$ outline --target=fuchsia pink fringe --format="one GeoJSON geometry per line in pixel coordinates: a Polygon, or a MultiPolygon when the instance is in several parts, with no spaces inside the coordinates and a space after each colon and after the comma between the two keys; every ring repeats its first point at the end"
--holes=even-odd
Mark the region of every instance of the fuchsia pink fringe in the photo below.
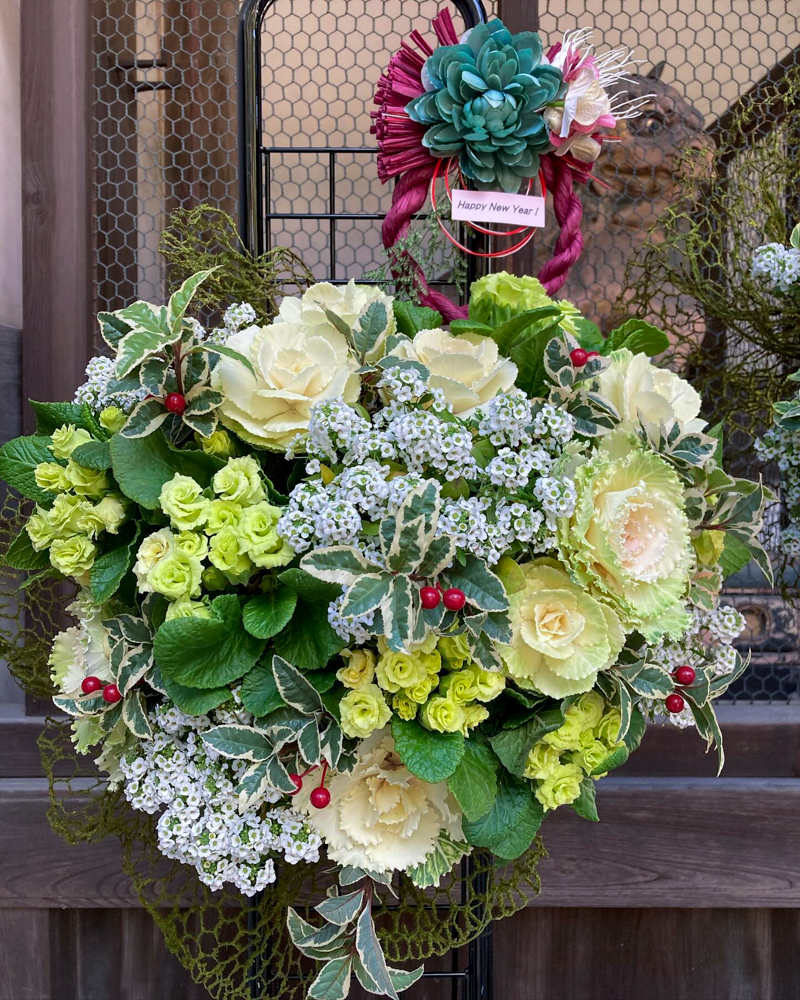
{"type": "MultiPolygon", "coordinates": [[[[425,60],[434,51],[419,32],[414,30],[390,62],[379,82],[375,98],[378,110],[371,113],[374,120],[371,132],[377,136],[379,144],[378,177],[385,183],[392,178],[400,176],[393,193],[392,204],[382,226],[383,245],[388,249],[407,233],[413,216],[424,206],[437,161],[421,143],[426,127],[411,120],[404,110],[410,101],[424,92],[421,73],[425,60]]],[[[584,244],[580,229],[583,205],[573,190],[573,180],[586,180],[582,170],[575,170],[567,159],[549,153],[540,159],[548,189],[552,190],[556,221],[561,228],[556,244],[554,257],[544,265],[538,275],[549,295],[563,287],[571,266],[580,255],[584,244]]],[[[406,261],[415,272],[420,302],[440,312],[446,322],[467,316],[467,308],[454,305],[445,295],[430,289],[418,264],[407,254],[406,261]]],[[[443,9],[431,23],[440,45],[457,44],[458,38],[449,10],[443,9]]]]}

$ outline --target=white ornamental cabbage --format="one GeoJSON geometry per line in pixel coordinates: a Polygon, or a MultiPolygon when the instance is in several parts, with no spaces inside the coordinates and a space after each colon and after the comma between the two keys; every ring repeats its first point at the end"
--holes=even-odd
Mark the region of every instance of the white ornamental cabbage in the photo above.
{"type": "Polygon", "coordinates": [[[395,355],[420,361],[430,372],[429,386],[442,390],[454,413],[463,418],[469,417],[476,409],[500,393],[509,391],[514,385],[518,372],[517,366],[510,360],[501,356],[494,340],[475,334],[453,335],[442,329],[421,330],[411,342],[403,342],[393,351],[395,355]]]}
{"type": "Polygon", "coordinates": [[[398,870],[405,871],[423,862],[432,851],[440,834],[444,831],[454,840],[463,840],[460,810],[445,782],[431,784],[412,774],[399,759],[388,728],[374,733],[358,746],[356,763],[351,773],[335,773],[327,786],[332,798],[325,809],[315,809],[307,803],[314,783],[309,781],[298,796],[308,814],[308,823],[318,831],[327,845],[328,858],[336,863],[382,872],[398,870]]]}
{"type": "Polygon", "coordinates": [[[346,338],[333,328],[308,327],[303,323],[280,321],[265,327],[250,327],[232,335],[226,345],[247,357],[254,369],[255,376],[237,360],[223,357],[214,371],[212,385],[226,397],[218,410],[222,422],[246,441],[257,447],[282,451],[298,436],[308,429],[312,406],[326,400],[342,398],[348,403],[356,402],[361,383],[355,372],[359,362],[350,354],[346,338]]]}
{"type": "Polygon", "coordinates": [[[387,336],[395,333],[396,325],[393,309],[393,299],[376,286],[357,284],[351,279],[346,286],[337,286],[327,282],[322,282],[312,285],[301,297],[285,298],[279,309],[279,321],[302,325],[309,333],[324,333],[335,332],[337,328],[330,322],[325,310],[329,310],[344,321],[351,329],[357,327],[361,318],[372,303],[379,302],[384,305],[386,312],[386,327],[377,339],[373,349],[367,353],[366,360],[370,362],[378,360],[384,353],[383,346],[387,336]]]}

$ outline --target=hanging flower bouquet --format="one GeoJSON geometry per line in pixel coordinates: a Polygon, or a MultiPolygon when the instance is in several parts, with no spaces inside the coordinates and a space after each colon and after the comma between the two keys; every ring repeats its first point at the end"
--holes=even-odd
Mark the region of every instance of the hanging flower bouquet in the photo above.
{"type": "Polygon", "coordinates": [[[758,537],[766,489],[728,476],[721,467],[722,431],[699,420],[700,399],[688,383],[648,359],[666,347],[663,333],[632,319],[601,343],[579,343],[575,312],[549,300],[536,279],[494,274],[473,284],[468,317],[443,330],[440,315],[368,286],[319,284],[284,302],[274,323],[260,327],[247,304],[229,309],[223,327],[208,334],[188,311],[209,270],[187,280],[164,306],[140,302],[98,318],[111,357],[96,357],[73,403],[34,403],[38,431],[0,448],[0,475],[34,505],[5,558],[12,568],[77,583],[73,626],[55,636],[50,659],[57,708],[71,716],[76,750],[93,755],[134,809],[152,814],[161,853],[190,865],[212,890],[231,883],[249,897],[281,877],[281,868],[328,858],[339,879],[317,906],[314,924],[289,908],[288,931],[301,953],[323,964],[309,997],[346,997],[352,972],[366,990],[393,998],[420,975],[387,966],[371,915],[371,900],[400,877],[427,888],[475,849],[492,853],[498,866],[527,852],[549,811],[567,805],[594,821],[596,782],[638,748],[649,718],[690,722],[723,755],[713,702],[747,667],[731,643],[742,627],[740,616],[717,603],[728,555],[743,548],[769,571],[758,537]]]}

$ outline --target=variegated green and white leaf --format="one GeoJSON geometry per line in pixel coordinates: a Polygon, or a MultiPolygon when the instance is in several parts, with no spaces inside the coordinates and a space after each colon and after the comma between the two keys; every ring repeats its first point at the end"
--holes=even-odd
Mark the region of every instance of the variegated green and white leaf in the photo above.
{"type": "Polygon", "coordinates": [[[397,994],[389,975],[382,948],[376,933],[370,907],[365,907],[358,918],[356,926],[356,950],[359,958],[371,979],[375,983],[381,994],[389,997],[393,1000],[398,1000],[397,994]]]}
{"type": "Polygon", "coordinates": [[[196,433],[205,438],[209,437],[216,430],[218,423],[218,416],[215,410],[205,413],[184,413],[182,416],[183,422],[196,433]]]}
{"type": "Polygon", "coordinates": [[[369,572],[369,565],[363,556],[354,548],[342,545],[319,548],[302,556],[300,567],[312,576],[325,582],[351,587],[358,578],[369,572]]]}
{"type": "Polygon", "coordinates": [[[163,396],[164,385],[170,363],[167,358],[151,357],[144,362],[139,369],[139,379],[141,387],[145,389],[154,396],[163,396]]]}
{"type": "Polygon", "coordinates": [[[467,554],[463,565],[456,562],[446,576],[451,586],[462,590],[468,603],[482,611],[505,611],[508,607],[508,599],[502,581],[491,571],[483,560],[471,554],[467,554]]]}
{"type": "Polygon", "coordinates": [[[445,536],[431,539],[428,545],[418,569],[419,574],[426,579],[434,579],[451,566],[456,554],[456,543],[451,537],[445,536]]]}
{"type": "Polygon", "coordinates": [[[145,620],[132,615],[124,614],[103,623],[105,627],[111,628],[112,624],[119,628],[121,634],[130,645],[142,645],[152,641],[153,633],[145,620]]]}
{"type": "Polygon", "coordinates": [[[118,347],[115,371],[118,378],[122,378],[152,355],[165,349],[171,342],[171,335],[167,332],[149,332],[141,330],[136,330],[123,338],[118,347]]]}
{"type": "Polygon", "coordinates": [[[333,721],[326,731],[322,734],[321,741],[321,753],[325,760],[327,760],[331,768],[336,769],[342,753],[343,737],[342,731],[338,724],[333,721]]]}
{"type": "Polygon", "coordinates": [[[290,778],[288,772],[278,757],[272,755],[267,762],[268,776],[269,781],[274,787],[283,792],[288,794],[292,794],[296,791],[296,787],[294,783],[290,778]]]}
{"type": "Polygon", "coordinates": [[[119,342],[126,334],[131,332],[132,326],[121,317],[114,313],[104,312],[98,312],[97,317],[101,335],[106,344],[113,350],[115,350],[119,342]]]}
{"type": "Polygon", "coordinates": [[[421,515],[425,517],[425,533],[432,538],[437,528],[440,509],[440,485],[434,480],[427,480],[416,487],[407,494],[397,511],[397,517],[398,523],[403,524],[414,520],[421,515]]]}
{"type": "Polygon", "coordinates": [[[309,989],[306,1000],[345,1000],[349,993],[352,968],[352,958],[348,955],[345,957],[339,958],[326,962],[309,989]]]}
{"type": "Polygon", "coordinates": [[[341,926],[345,926],[355,920],[364,902],[364,888],[346,894],[331,896],[315,906],[315,910],[328,922],[341,926]]]}
{"type": "Polygon", "coordinates": [[[225,345],[210,343],[203,343],[193,348],[191,353],[201,351],[226,357],[231,359],[237,361],[247,368],[249,372],[255,376],[255,370],[250,360],[245,356],[239,352],[225,345]]]}
{"type": "Polygon", "coordinates": [[[386,640],[389,648],[396,652],[408,651],[414,628],[414,615],[415,609],[413,594],[416,589],[408,577],[400,575],[395,578],[391,594],[386,599],[382,605],[382,610],[386,640]]]}
{"type": "Polygon", "coordinates": [[[153,651],[151,643],[127,648],[116,672],[117,686],[123,695],[127,694],[139,680],[143,678],[152,665],[153,659],[153,651]]]}
{"type": "Polygon", "coordinates": [[[99,720],[100,726],[104,733],[109,733],[116,726],[122,716],[123,706],[123,702],[119,701],[101,715],[99,720]]]}
{"type": "Polygon", "coordinates": [[[187,278],[176,292],[170,298],[167,308],[166,322],[174,340],[178,339],[181,335],[183,320],[187,310],[199,287],[218,268],[214,267],[206,270],[202,270],[187,278]]]}
{"type": "Polygon", "coordinates": [[[259,804],[263,799],[267,791],[271,787],[268,775],[268,761],[264,760],[252,764],[242,776],[235,790],[237,794],[239,810],[243,812],[259,804]]]}
{"type": "Polygon", "coordinates": [[[414,884],[421,888],[426,888],[432,886],[438,886],[443,876],[447,874],[463,857],[471,851],[470,845],[466,842],[453,840],[445,833],[441,833],[435,842],[433,850],[426,856],[425,860],[407,871],[408,876],[414,884]]]}
{"type": "Polygon", "coordinates": [[[397,527],[386,557],[389,569],[397,573],[413,573],[421,562],[424,551],[423,546],[426,540],[424,515],[420,514],[417,518],[406,522],[397,519],[397,527]]]}
{"type": "Polygon", "coordinates": [[[241,725],[220,725],[212,728],[202,733],[202,739],[225,757],[248,760],[256,762],[268,759],[273,751],[272,742],[262,733],[249,726],[241,725]]]}
{"type": "Polygon", "coordinates": [[[495,642],[506,644],[510,643],[512,638],[512,631],[509,617],[507,613],[503,612],[489,612],[483,623],[483,631],[495,642]]]}
{"type": "MultiPolygon", "coordinates": [[[[167,324],[166,307],[138,300],[117,311],[113,315],[127,324],[130,328],[129,333],[140,331],[157,334],[165,334],[169,332],[167,324]]],[[[118,343],[124,340],[123,336],[118,343]]]]}
{"type": "Polygon", "coordinates": [[[319,693],[305,677],[295,667],[279,656],[275,655],[272,661],[272,670],[279,693],[287,705],[308,716],[325,710],[319,693]]]}
{"type": "Polygon", "coordinates": [[[310,947],[321,949],[334,948],[347,938],[349,932],[346,927],[333,923],[326,923],[320,929],[314,926],[303,918],[290,907],[287,911],[287,926],[293,945],[305,953],[305,948],[310,947]]]}
{"type": "Polygon", "coordinates": [[[217,390],[201,384],[197,384],[186,393],[185,397],[187,405],[184,415],[189,414],[199,414],[208,413],[214,410],[220,406],[224,400],[223,394],[217,390]]]}
{"type": "Polygon", "coordinates": [[[129,416],[124,426],[120,432],[121,436],[128,438],[140,438],[145,437],[157,430],[170,415],[164,406],[163,401],[156,399],[145,399],[137,404],[129,416]]]}
{"type": "Polygon", "coordinates": [[[297,742],[298,749],[301,756],[309,766],[318,764],[320,761],[320,741],[319,732],[316,723],[312,721],[301,733],[297,742]]]}
{"type": "Polygon", "coordinates": [[[395,579],[389,572],[366,573],[357,578],[347,590],[341,606],[340,612],[343,617],[357,617],[362,616],[383,605],[391,599],[395,579]]]}
{"type": "Polygon", "coordinates": [[[152,729],[148,718],[145,699],[141,692],[135,691],[126,696],[123,703],[122,717],[129,730],[140,739],[152,739],[152,729]]]}
{"type": "Polygon", "coordinates": [[[566,341],[560,337],[555,337],[546,344],[544,355],[544,365],[547,373],[556,385],[569,390],[573,384],[574,370],[566,341]]]}
{"type": "Polygon", "coordinates": [[[492,672],[497,672],[502,670],[502,662],[498,653],[493,643],[484,632],[477,636],[470,635],[468,639],[468,643],[473,659],[485,670],[492,672]]]}

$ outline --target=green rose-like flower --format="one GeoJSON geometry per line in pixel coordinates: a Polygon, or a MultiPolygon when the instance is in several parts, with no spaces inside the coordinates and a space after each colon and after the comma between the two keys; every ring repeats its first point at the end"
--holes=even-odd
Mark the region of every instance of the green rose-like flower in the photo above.
{"type": "Polygon", "coordinates": [[[145,593],[152,592],[152,588],[149,582],[149,575],[160,562],[174,551],[174,536],[170,528],[162,528],[144,538],[140,544],[134,566],[134,573],[137,579],[139,591],[145,593]]]}
{"type": "Polygon", "coordinates": [[[188,531],[184,531],[174,536],[173,543],[176,552],[188,558],[193,558],[202,559],[207,555],[209,547],[208,539],[203,535],[196,532],[188,531]]]}
{"type": "Polygon", "coordinates": [[[403,720],[409,721],[415,718],[418,710],[418,703],[407,696],[406,692],[401,691],[393,695],[392,702],[392,710],[403,720]]]}
{"type": "Polygon", "coordinates": [[[475,700],[477,696],[477,688],[474,674],[468,669],[447,674],[440,683],[440,690],[443,695],[450,698],[459,704],[464,705],[475,700]]]}
{"type": "Polygon", "coordinates": [[[109,406],[101,410],[98,417],[99,422],[101,426],[112,434],[116,433],[122,429],[127,419],[125,412],[117,406],[109,406]]]}
{"type": "Polygon", "coordinates": [[[64,537],[80,532],[79,523],[81,517],[86,511],[91,510],[91,505],[80,497],[66,494],[59,494],[55,499],[49,513],[48,518],[57,536],[64,537]]]}
{"type": "Polygon", "coordinates": [[[79,577],[90,570],[94,562],[98,549],[86,535],[73,535],[67,538],[58,538],[53,541],[49,551],[50,561],[54,568],[66,576],[79,577]]]}
{"type": "Polygon", "coordinates": [[[428,674],[425,679],[404,689],[405,694],[413,701],[419,705],[425,704],[432,691],[436,688],[439,679],[434,675],[428,674]]]}
{"type": "Polygon", "coordinates": [[[470,658],[470,653],[466,635],[462,633],[457,636],[444,636],[439,639],[436,647],[441,656],[443,665],[446,670],[461,670],[470,658]]]}
{"type": "Polygon", "coordinates": [[[524,773],[524,777],[543,780],[551,776],[556,767],[560,766],[560,750],[541,740],[530,750],[524,773]]]}
{"type": "Polygon", "coordinates": [[[182,598],[199,596],[202,570],[202,565],[199,559],[187,557],[174,551],[161,558],[147,576],[147,583],[151,591],[163,595],[174,602],[182,598]]]}
{"type": "Polygon", "coordinates": [[[67,424],[52,432],[49,448],[57,459],[68,459],[75,448],[92,440],[91,436],[85,429],[77,429],[73,424],[67,424]]]}
{"type": "Polygon", "coordinates": [[[69,491],[72,487],[70,479],[65,468],[58,464],[48,462],[37,465],[34,470],[34,478],[37,485],[42,489],[55,493],[63,493],[69,491]]]}
{"type": "Polygon", "coordinates": [[[490,702],[500,695],[506,686],[506,678],[500,673],[485,670],[473,662],[468,669],[473,675],[476,692],[475,699],[481,702],[490,702]]]}
{"type": "Polygon", "coordinates": [[[385,690],[393,693],[403,689],[412,688],[416,685],[430,683],[426,665],[422,658],[421,654],[415,652],[409,653],[391,652],[388,648],[382,649],[376,672],[378,684],[385,690]]]}
{"type": "Polygon", "coordinates": [[[542,738],[542,742],[551,746],[560,752],[567,750],[577,750],[581,748],[583,734],[586,730],[584,716],[575,705],[570,705],[565,712],[565,721],[559,728],[547,734],[542,738]]]}
{"type": "Polygon", "coordinates": [[[610,751],[608,746],[600,740],[593,740],[578,751],[575,751],[570,755],[571,761],[579,766],[587,773],[591,773],[595,767],[608,757],[610,751]]]}
{"type": "Polygon", "coordinates": [[[49,547],[53,540],[58,537],[59,533],[52,523],[48,511],[38,507],[25,524],[25,529],[29,537],[34,551],[40,551],[49,547]]]}
{"type": "Polygon", "coordinates": [[[584,773],[580,767],[571,763],[556,765],[548,777],[539,783],[535,790],[535,796],[547,811],[553,810],[559,806],[573,802],[580,795],[580,788],[584,773]]]}
{"type": "Polygon", "coordinates": [[[607,436],[590,460],[574,471],[577,499],[574,516],[559,520],[558,542],[560,554],[579,586],[615,609],[627,630],[638,629],[650,643],[658,641],[665,633],[679,639],[690,622],[683,606],[693,557],[681,482],[669,464],[655,453],[643,449],[636,438],[621,430],[607,436]]]}
{"type": "Polygon", "coordinates": [[[225,467],[214,474],[212,482],[213,490],[222,500],[237,503],[243,506],[254,504],[264,500],[265,494],[264,488],[261,478],[260,467],[255,459],[249,456],[229,459],[225,467]]]}
{"type": "Polygon", "coordinates": [[[116,534],[120,525],[125,521],[127,502],[125,498],[115,495],[106,495],[94,508],[94,512],[103,522],[104,530],[112,534],[116,534]]]}
{"type": "Polygon", "coordinates": [[[474,703],[465,705],[463,707],[465,715],[465,721],[462,729],[462,733],[466,738],[469,734],[469,731],[479,725],[489,717],[489,711],[485,706],[474,703]]]}
{"type": "Polygon", "coordinates": [[[255,565],[261,568],[271,568],[288,564],[294,556],[294,550],[277,532],[276,527],[282,509],[271,505],[264,500],[243,510],[238,530],[245,551],[255,565]]]}
{"type": "Polygon", "coordinates": [[[370,649],[361,649],[351,650],[342,650],[341,656],[345,661],[345,665],[337,671],[336,677],[345,687],[353,689],[374,683],[376,654],[370,649]]]}
{"type": "Polygon", "coordinates": [[[534,177],[539,167],[539,154],[549,149],[549,133],[541,110],[560,95],[563,85],[561,70],[542,61],[542,43],[538,33],[524,32],[513,35],[497,18],[468,31],[461,44],[438,47],[422,69],[427,90],[405,108],[412,120],[429,126],[422,142],[437,159],[458,156],[462,172],[480,189],[496,189],[515,193],[524,180],[534,177]]]}
{"type": "Polygon", "coordinates": [[[80,496],[92,498],[103,496],[111,488],[105,472],[93,470],[82,466],[70,459],[66,468],[66,472],[75,493],[80,496]]]}
{"type": "Polygon", "coordinates": [[[599,671],[612,665],[623,646],[625,637],[616,613],[586,593],[552,560],[541,559],[521,567],[526,580],[525,588],[510,596],[511,644],[497,646],[508,673],[521,688],[536,690],[555,698],[588,691],[593,687],[599,671]]]}
{"type": "Polygon", "coordinates": [[[203,525],[207,517],[209,502],[203,495],[202,487],[190,477],[176,473],[162,488],[159,499],[160,508],[170,517],[173,526],[181,530],[197,529],[203,525]]]}
{"type": "Polygon", "coordinates": [[[612,747],[617,745],[617,738],[620,730],[621,720],[621,714],[618,709],[610,708],[600,721],[596,728],[595,732],[598,739],[603,741],[607,746],[612,747]]]}
{"type": "Polygon", "coordinates": [[[212,617],[210,610],[202,601],[196,601],[183,597],[169,604],[165,616],[165,621],[181,618],[191,617],[207,619],[212,617]]]}
{"type": "Polygon", "coordinates": [[[359,739],[364,739],[370,736],[374,730],[380,729],[387,724],[391,717],[391,712],[380,689],[374,684],[367,684],[348,692],[339,703],[342,731],[346,736],[359,739]]]}
{"type": "Polygon", "coordinates": [[[553,300],[546,292],[543,285],[534,277],[513,275],[504,271],[487,275],[473,282],[470,288],[469,314],[472,319],[495,327],[526,311],[555,306],[561,311],[560,327],[574,336],[578,336],[578,329],[574,321],[582,315],[574,304],[566,300],[553,300]]]}
{"type": "Polygon", "coordinates": [[[195,433],[195,440],[205,454],[212,455],[221,458],[227,458],[235,455],[235,447],[232,439],[226,430],[219,429],[211,433],[207,438],[195,433]]]}
{"type": "Polygon", "coordinates": [[[430,699],[422,708],[420,717],[423,725],[432,730],[442,732],[455,732],[462,731],[466,724],[466,714],[463,706],[447,697],[437,695],[430,699]]]}
{"type": "Polygon", "coordinates": [[[209,550],[209,559],[213,566],[225,574],[231,582],[244,583],[249,579],[253,569],[253,565],[243,548],[242,542],[236,529],[229,527],[222,529],[216,534],[212,538],[209,550]]]}
{"type": "Polygon", "coordinates": [[[225,500],[218,499],[209,501],[204,529],[207,534],[214,534],[225,527],[238,528],[244,508],[240,504],[225,500]]]}

